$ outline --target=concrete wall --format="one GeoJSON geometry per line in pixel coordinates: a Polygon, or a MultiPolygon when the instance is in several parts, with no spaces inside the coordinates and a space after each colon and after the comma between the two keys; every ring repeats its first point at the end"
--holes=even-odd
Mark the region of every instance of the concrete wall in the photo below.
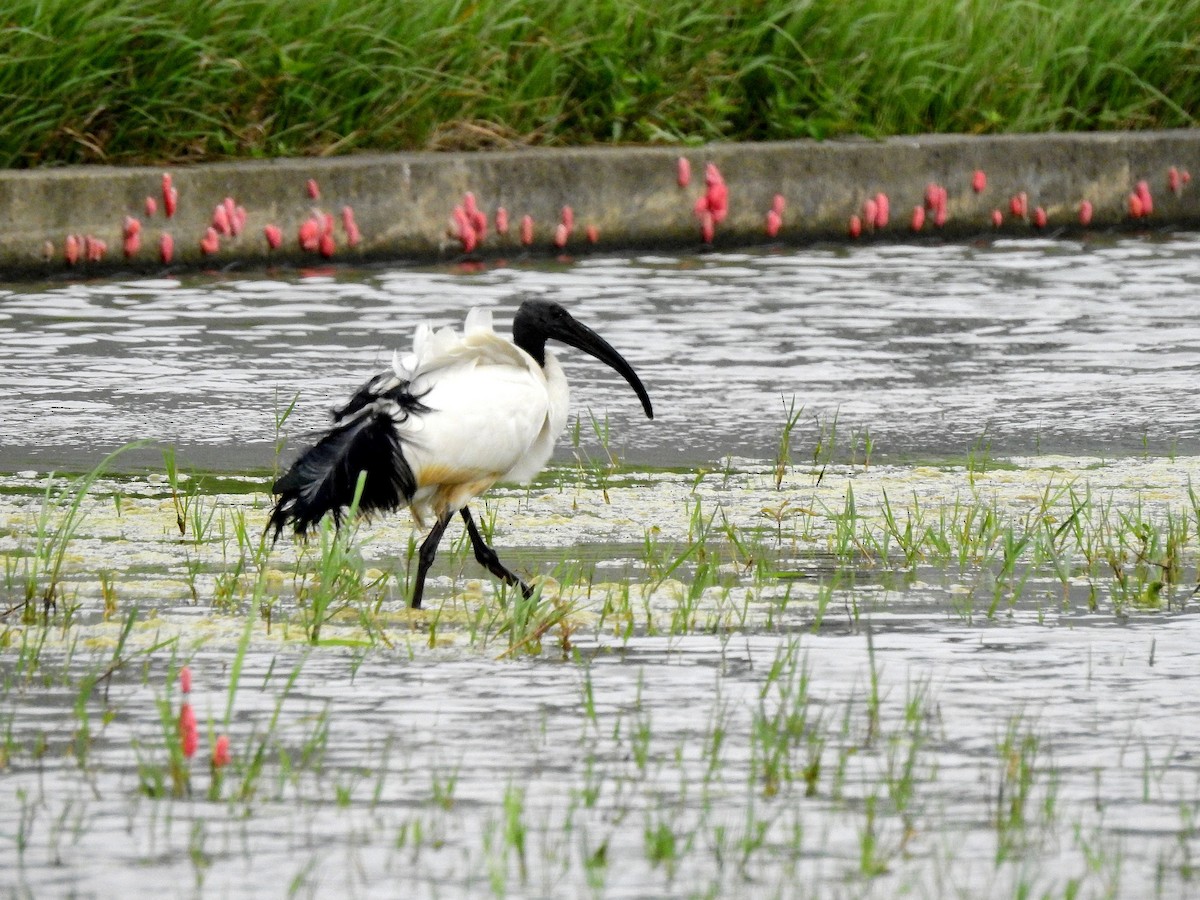
{"type": "Polygon", "coordinates": [[[993,232],[992,210],[1003,211],[1003,233],[1032,234],[1037,226],[1009,214],[1009,197],[1022,191],[1028,194],[1030,218],[1038,205],[1046,211],[1048,231],[1079,230],[1078,207],[1084,198],[1094,205],[1094,229],[1194,226],[1200,223],[1200,131],[1030,135],[983,137],[949,136],[679,147],[593,148],[477,153],[415,153],[214,164],[169,169],[180,198],[174,218],[164,217],[160,186],[164,168],[85,167],[0,172],[0,275],[11,277],[74,272],[81,276],[118,271],[160,272],[159,235],[169,231],[174,243],[173,269],[259,266],[272,261],[300,265],[322,261],[320,254],[301,250],[297,237],[300,224],[316,210],[335,216],[333,261],[461,259],[463,245],[448,232],[453,209],[470,190],[490,217],[498,206],[506,207],[512,224],[508,238],[499,237],[492,226],[476,257],[518,254],[520,219],[529,214],[536,224],[532,253],[555,253],[552,238],[564,204],[572,206],[577,223],[566,252],[583,251],[588,224],[598,230],[598,249],[701,246],[700,229],[692,206],[704,191],[704,164],[715,163],[729,187],[729,217],[716,228],[714,246],[727,247],[766,242],[763,221],[776,193],[787,200],[779,241],[847,240],[848,219],[879,191],[890,197],[891,221],[886,228],[861,240],[911,240],[912,208],[922,203],[927,183],[936,182],[948,189],[948,218],[940,233],[954,238],[993,232]],[[217,253],[205,257],[199,247],[217,204],[230,196],[248,212],[244,233],[223,240],[217,253]],[[66,235],[92,236],[108,244],[102,263],[64,261],[66,235]],[[1155,202],[1152,214],[1136,221],[1129,216],[1128,196],[1140,179],[1148,182],[1155,202]],[[127,260],[122,251],[125,216],[139,219],[141,248],[127,260]],[[363,240],[355,247],[348,247],[340,210],[351,205],[363,240]],[[1166,188],[1170,168],[1194,172],[1198,178],[1175,195],[1166,188]],[[692,182],[686,189],[677,185],[677,161],[681,154],[691,160],[692,182]],[[283,245],[269,252],[263,230],[270,223],[282,230],[283,245]],[[977,195],[970,182],[975,169],[987,173],[987,188],[977,195]],[[158,213],[146,216],[145,197],[157,199],[158,213]],[[319,184],[319,200],[308,197],[308,179],[319,184]]]}

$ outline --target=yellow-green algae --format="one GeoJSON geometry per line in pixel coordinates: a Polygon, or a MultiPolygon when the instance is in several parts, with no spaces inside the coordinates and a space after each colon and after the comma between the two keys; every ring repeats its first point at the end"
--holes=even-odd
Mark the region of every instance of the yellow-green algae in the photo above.
{"type": "MultiPolygon", "coordinates": [[[[1189,488],[1200,472],[1200,458],[1096,458],[1053,457],[1015,458],[998,467],[900,465],[797,467],[787,472],[777,490],[773,466],[740,463],[704,471],[613,474],[602,492],[575,469],[555,469],[532,486],[499,488],[476,506],[481,520],[494,523],[494,543],[503,558],[542,587],[542,602],[565,605],[564,632],[584,629],[672,631],[760,628],[778,622],[781,603],[807,622],[836,571],[859,591],[892,596],[879,588],[879,573],[904,567],[876,552],[891,525],[918,521],[929,527],[975,508],[1028,531],[1040,523],[1055,529],[1072,518],[1071,496],[1088,498],[1088,515],[1119,546],[1121,517],[1154,524],[1194,515],[1189,488]],[[707,565],[706,581],[697,581],[697,566],[707,565]]],[[[243,636],[246,610],[256,595],[262,614],[250,633],[254,642],[275,643],[307,639],[299,598],[310,593],[320,554],[318,540],[305,544],[285,535],[258,566],[271,542],[261,543],[270,497],[257,492],[205,494],[202,481],[186,486],[185,501],[206,526],[202,535],[178,530],[177,501],[164,494],[162,477],[108,477],[97,480],[84,501],[86,514],[66,550],[59,612],[72,606],[71,633],[103,645],[132,604],[140,609],[134,640],[153,642],[168,634],[190,642],[235,643],[243,636]]],[[[426,610],[407,610],[405,582],[408,552],[421,538],[405,514],[361,524],[350,538],[351,553],[360,555],[359,594],[333,607],[321,630],[322,642],[402,645],[410,649],[483,643],[467,640],[485,620],[496,628],[497,615],[481,616],[480,607],[498,604],[499,585],[481,576],[463,541],[451,532],[431,576],[426,610]]],[[[9,490],[0,496],[0,550],[5,555],[4,624],[10,645],[20,625],[21,575],[38,549],[37,524],[43,513],[45,477],[22,472],[7,479],[9,490]]],[[[994,584],[993,574],[965,571],[941,561],[947,598],[994,584]]],[[[1079,584],[1097,577],[1080,571],[1077,558],[1065,582],[1079,584]]],[[[1195,540],[1185,546],[1187,565],[1195,566],[1195,540]]],[[[906,588],[923,585],[913,572],[906,588]]]]}

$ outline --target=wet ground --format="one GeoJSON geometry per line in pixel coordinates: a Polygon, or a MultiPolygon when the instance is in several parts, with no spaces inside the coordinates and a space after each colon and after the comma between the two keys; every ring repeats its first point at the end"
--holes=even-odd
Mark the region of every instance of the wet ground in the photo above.
{"type": "Polygon", "coordinates": [[[0,882],[9,895],[416,896],[1185,896],[1195,892],[1200,762],[1192,749],[1200,626],[1192,610],[1200,551],[1200,456],[1190,394],[1200,337],[1191,320],[1200,268],[1198,234],[1076,242],[1009,242],[972,246],[882,246],[674,258],[609,259],[489,269],[397,270],[8,287],[0,296],[3,373],[0,539],[4,560],[0,717],[0,882]],[[262,544],[269,472],[276,461],[274,406],[301,392],[291,432],[320,426],[324,410],[405,344],[417,320],[456,321],[472,303],[494,304],[501,319],[529,294],[562,300],[624,352],[647,384],[660,416],[646,423],[623,382],[567,351],[577,410],[609,416],[614,467],[584,420],[579,448],[565,435],[557,465],[530,488],[501,488],[480,510],[505,561],[544,585],[531,609],[480,576],[466,548],[448,539],[422,614],[405,610],[412,535],[401,517],[363,527],[344,545],[262,544]],[[109,448],[145,436],[176,445],[180,467],[224,472],[169,483],[158,446],[123,457],[83,495],[70,540],[56,541],[82,482],[44,480],[47,469],[86,470],[109,448]],[[202,740],[184,789],[172,765],[179,665],[190,664],[202,740]],[[29,584],[40,598],[56,560],[62,565],[57,608],[20,604],[29,584]],[[787,460],[778,460],[786,397],[802,409],[787,460]],[[230,735],[234,760],[216,773],[206,759],[217,733],[230,735]],[[332,604],[317,636],[311,630],[324,583],[332,604]]]}

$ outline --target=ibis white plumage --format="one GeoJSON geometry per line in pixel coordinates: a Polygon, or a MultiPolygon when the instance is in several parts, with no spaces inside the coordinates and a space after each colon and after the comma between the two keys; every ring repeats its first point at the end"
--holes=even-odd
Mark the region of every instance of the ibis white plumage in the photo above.
{"type": "Polygon", "coordinates": [[[367,381],[344,406],[334,410],[332,427],[311,447],[304,451],[271,489],[278,499],[268,522],[276,539],[289,523],[300,536],[328,513],[339,524],[357,489],[360,473],[366,474],[358,509],[367,514],[408,508],[420,527],[432,520],[431,530],[421,546],[411,604],[421,607],[425,580],[441,537],[455,513],[462,515],[478,561],[494,575],[530,595],[531,588],[502,564],[493,549],[484,542],[467,505],[497,482],[529,482],[546,464],[567,421],[569,391],[564,372],[545,342],[553,338],[588,353],[620,373],[635,391],[649,419],[654,414],[645,388],[630,364],[596,332],[576,320],[560,304],[539,300],[524,301],[514,318],[511,342],[493,332],[490,310],[475,308],[469,313],[461,336],[451,326],[435,331],[422,324],[415,333],[412,354],[394,358],[392,367],[367,381]]]}

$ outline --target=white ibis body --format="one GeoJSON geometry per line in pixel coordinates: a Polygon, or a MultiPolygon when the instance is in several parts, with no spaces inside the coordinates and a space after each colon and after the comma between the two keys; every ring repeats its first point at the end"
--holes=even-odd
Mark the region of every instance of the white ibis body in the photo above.
{"type": "Polygon", "coordinates": [[[498,481],[528,482],[544,468],[567,421],[569,391],[565,375],[545,343],[552,338],[589,353],[621,374],[636,392],[648,418],[654,418],[651,403],[638,376],[624,358],[602,338],[554,302],[524,301],[515,316],[511,342],[493,332],[490,310],[471,309],[461,336],[450,326],[434,332],[425,324],[416,329],[412,355],[394,358],[393,367],[368,380],[345,405],[334,411],[332,427],[311,447],[304,451],[272,488],[278,499],[268,522],[276,539],[289,523],[300,536],[329,513],[338,525],[355,495],[360,473],[367,473],[358,508],[365,514],[408,508],[420,527],[432,518],[432,527],[420,550],[411,606],[421,607],[424,582],[441,537],[454,513],[461,513],[478,561],[494,575],[530,595],[532,589],[504,566],[482,538],[467,505],[498,481]]]}

